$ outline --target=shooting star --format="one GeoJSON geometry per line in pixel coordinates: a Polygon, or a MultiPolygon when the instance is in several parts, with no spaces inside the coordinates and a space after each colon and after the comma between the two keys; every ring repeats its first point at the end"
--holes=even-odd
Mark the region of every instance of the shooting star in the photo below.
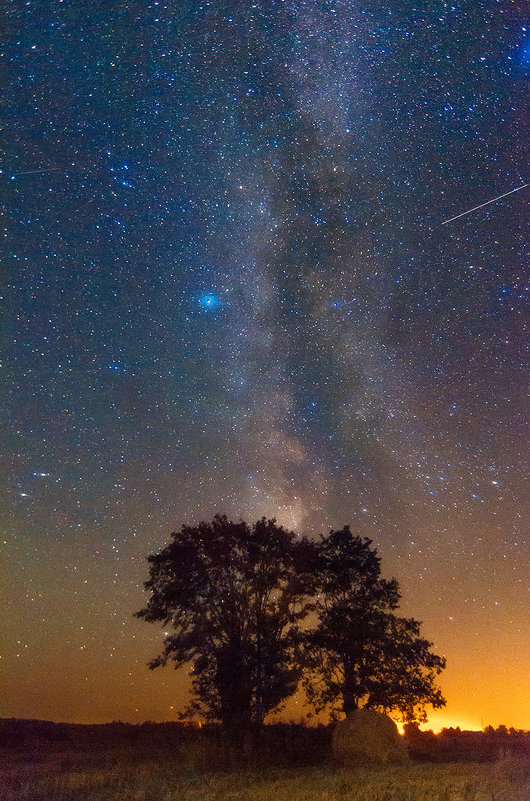
{"type": "Polygon", "coordinates": [[[492,199],[473,208],[453,217],[442,222],[441,224],[444,225],[453,221],[472,212],[485,206],[495,202],[513,193],[521,190],[529,185],[528,183],[520,186],[492,199]]]}
{"type": "MultiPolygon", "coordinates": [[[[37,174],[49,172],[54,171],[63,171],[65,168],[57,167],[46,168],[33,170],[20,171],[11,173],[10,174],[14,176],[22,175],[37,174]]],[[[1,169],[0,172],[4,172],[1,169]]]]}

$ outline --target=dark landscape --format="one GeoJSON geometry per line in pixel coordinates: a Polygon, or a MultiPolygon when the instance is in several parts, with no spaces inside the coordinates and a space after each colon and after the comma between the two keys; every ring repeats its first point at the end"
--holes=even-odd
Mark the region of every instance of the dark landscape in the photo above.
{"type": "Polygon", "coordinates": [[[0,723],[0,750],[1,758],[0,801],[198,801],[204,799],[223,801],[429,801],[526,801],[530,796],[530,733],[501,727],[480,732],[445,729],[438,734],[407,726],[405,737],[411,760],[406,766],[339,768],[334,764],[330,754],[331,726],[310,727],[299,724],[265,725],[258,742],[248,741],[244,749],[236,752],[228,745],[220,728],[213,726],[195,727],[176,722],[132,724],[117,722],[95,725],[68,724],[34,720],[2,719],[0,723]]]}

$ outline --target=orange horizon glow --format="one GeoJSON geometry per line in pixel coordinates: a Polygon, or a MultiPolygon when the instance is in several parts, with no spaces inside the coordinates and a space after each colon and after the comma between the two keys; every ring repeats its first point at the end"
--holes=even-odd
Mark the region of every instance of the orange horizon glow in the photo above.
{"type": "Polygon", "coordinates": [[[436,735],[446,728],[458,728],[467,731],[483,731],[492,724],[488,723],[481,725],[474,718],[463,716],[454,716],[442,711],[438,712],[433,712],[429,717],[426,723],[420,725],[420,729],[424,731],[432,730],[436,735]]]}
{"type": "MultiPolygon", "coordinates": [[[[170,666],[150,672],[146,662],[159,650],[161,633],[130,617],[132,609],[141,608],[144,590],[139,585],[134,597],[125,591],[119,597],[119,614],[115,615],[123,628],[116,634],[113,615],[105,617],[105,605],[95,616],[91,595],[80,597],[75,606],[80,624],[73,638],[70,621],[63,618],[65,587],[55,589],[47,597],[49,612],[56,621],[53,635],[42,639],[42,647],[38,649],[34,640],[19,631],[34,632],[22,584],[13,585],[12,598],[18,610],[17,622],[8,623],[4,639],[15,644],[2,653],[2,718],[37,719],[68,723],[106,723],[116,720],[131,723],[174,721],[189,702],[190,677],[187,671],[173,671],[170,666]]],[[[420,728],[437,732],[446,727],[479,732],[489,726],[530,731],[530,675],[526,642],[527,621],[517,586],[507,585],[501,602],[495,609],[495,629],[487,611],[466,608],[455,620],[448,620],[446,606],[438,601],[440,590],[434,581],[429,583],[403,579],[397,563],[385,555],[388,575],[397,575],[403,584],[402,614],[420,616],[424,633],[435,644],[433,650],[447,658],[447,667],[437,680],[448,703],[444,709],[428,711],[428,722],[420,728]],[[489,626],[487,638],[481,633],[489,626]]],[[[283,713],[272,717],[286,721],[307,721],[305,700],[302,692],[289,700],[283,713]]],[[[61,548],[49,546],[49,561],[54,566],[61,561],[61,548]]],[[[130,559],[125,562],[138,582],[145,571],[130,559]]],[[[105,577],[93,576],[94,584],[100,585],[105,577]]],[[[319,723],[316,715],[309,723],[319,723]]]]}
{"type": "MultiPolygon", "coordinates": [[[[462,717],[453,717],[442,713],[433,720],[434,714],[424,723],[421,723],[419,727],[421,731],[431,731],[437,735],[444,729],[459,729],[462,731],[483,731],[490,723],[483,727],[479,726],[472,720],[462,717]]],[[[404,724],[399,721],[395,721],[399,731],[402,735],[404,732],[404,724]]]]}

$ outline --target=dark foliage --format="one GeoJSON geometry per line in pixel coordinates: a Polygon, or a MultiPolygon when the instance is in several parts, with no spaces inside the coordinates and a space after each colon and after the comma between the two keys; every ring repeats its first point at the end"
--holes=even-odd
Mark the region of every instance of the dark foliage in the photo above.
{"type": "Polygon", "coordinates": [[[404,726],[404,735],[411,758],[422,762],[492,761],[507,753],[530,758],[530,732],[513,729],[508,730],[504,725],[495,730],[491,726],[483,731],[468,731],[457,728],[445,728],[438,734],[428,731],[422,731],[416,723],[409,723],[404,726]]]}
{"type": "Polygon", "coordinates": [[[446,703],[440,691],[435,685],[436,676],[445,668],[445,659],[431,652],[432,644],[420,636],[420,622],[412,618],[397,617],[395,612],[399,605],[400,595],[397,580],[384,580],[380,574],[380,560],[369,539],[353,536],[347,526],[339,531],[333,531],[320,543],[316,565],[318,592],[317,608],[319,619],[316,629],[308,634],[308,669],[305,674],[304,682],[308,698],[318,711],[328,708],[347,714],[361,706],[387,712],[397,709],[406,720],[425,719],[425,706],[441,707],[446,703]]]}
{"type": "Polygon", "coordinates": [[[431,652],[431,643],[421,637],[419,621],[395,615],[401,597],[396,579],[381,579],[380,560],[369,539],[353,536],[347,526],[314,543],[299,537],[263,517],[251,527],[244,522],[234,523],[219,515],[212,522],[193,527],[183,526],[163,550],[149,557],[150,577],[145,586],[152,596],[137,617],[169,627],[162,653],[149,664],[152,669],[173,660],[177,668],[192,664],[194,699],[186,714],[198,713],[205,721],[220,721],[225,730],[239,736],[261,726],[268,712],[281,708],[282,702],[295,691],[302,677],[309,703],[318,711],[349,712],[363,706],[386,712],[398,709],[405,720],[424,719],[426,705],[440,707],[446,703],[434,680],[445,666],[445,660],[431,652]]]}
{"type": "Polygon", "coordinates": [[[36,720],[0,719],[0,755],[8,756],[10,752],[25,755],[33,761],[51,754],[66,758],[77,754],[93,761],[112,760],[123,762],[150,759],[173,761],[183,768],[208,771],[250,767],[282,767],[315,766],[325,762],[330,756],[332,728],[328,726],[309,727],[299,724],[282,723],[266,725],[246,737],[243,744],[237,743],[218,725],[196,726],[178,722],[131,724],[116,722],[105,724],[67,724],[36,720]]]}
{"type": "MultiPolygon", "coordinates": [[[[280,767],[315,766],[331,761],[332,726],[313,727],[300,724],[267,724],[246,741],[244,748],[235,747],[220,726],[210,725],[201,728],[177,722],[132,724],[118,722],[88,725],[55,723],[48,721],[12,719],[0,719],[0,756],[9,761],[24,759],[35,761],[53,754],[62,760],[81,757],[92,763],[137,761],[148,759],[173,762],[183,769],[204,770],[228,770],[240,767],[280,767]]],[[[445,729],[439,734],[420,730],[416,724],[406,724],[405,739],[412,760],[427,762],[493,762],[505,753],[530,758],[530,732],[489,728],[484,732],[445,729]]]]}
{"type": "Polygon", "coordinates": [[[221,721],[225,730],[239,736],[262,723],[267,713],[280,707],[282,702],[295,691],[301,675],[301,661],[296,652],[300,642],[299,625],[311,609],[312,575],[310,571],[313,547],[308,541],[263,518],[250,527],[244,522],[232,523],[223,516],[216,516],[212,522],[193,527],[184,526],[172,535],[172,542],[157,554],[149,556],[150,578],[145,585],[151,596],[145,608],[136,615],[150,622],[161,622],[173,630],[166,637],[162,654],[151,662],[150,667],[155,668],[172,660],[177,668],[192,663],[194,702],[188,712],[198,712],[203,719],[221,721]]]}

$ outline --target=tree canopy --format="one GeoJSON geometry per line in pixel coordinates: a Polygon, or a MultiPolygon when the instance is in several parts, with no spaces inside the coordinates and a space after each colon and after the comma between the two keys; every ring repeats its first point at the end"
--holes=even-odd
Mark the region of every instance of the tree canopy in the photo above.
{"type": "Polygon", "coordinates": [[[211,523],[182,527],[163,550],[149,556],[150,577],[144,586],[151,594],[146,606],[135,615],[168,628],[161,653],[149,663],[152,669],[172,661],[177,669],[191,664],[193,699],[191,707],[207,720],[219,720],[228,732],[241,732],[262,724],[267,713],[279,709],[302,681],[309,703],[316,711],[347,712],[362,706],[387,711],[398,710],[406,720],[423,719],[426,705],[440,707],[446,703],[434,680],[445,666],[445,659],[430,651],[432,644],[421,637],[419,621],[396,616],[400,595],[397,580],[381,578],[380,559],[370,540],[352,535],[348,526],[316,541],[300,537],[264,517],[252,525],[232,522],[218,514],[211,523]]]}
{"type": "Polygon", "coordinates": [[[192,686],[195,697],[194,708],[207,719],[220,720],[228,731],[241,731],[262,723],[267,712],[277,708],[296,688],[301,676],[301,660],[295,656],[299,645],[299,622],[305,619],[312,606],[312,575],[309,568],[313,549],[308,541],[263,518],[250,527],[245,522],[233,523],[218,514],[212,522],[193,527],[184,526],[172,535],[172,542],[157,554],[149,556],[150,577],[145,586],[152,594],[146,606],[136,614],[147,621],[159,621],[173,630],[166,635],[162,653],[149,664],[153,669],[172,660],[177,668],[192,663],[192,686]]]}
{"type": "Polygon", "coordinates": [[[317,711],[325,709],[347,713],[362,706],[388,712],[396,709],[405,720],[425,719],[425,706],[430,705],[436,708],[446,704],[440,690],[435,684],[436,677],[445,668],[445,659],[431,652],[432,644],[420,636],[421,623],[413,618],[402,618],[395,614],[401,597],[397,580],[380,578],[380,559],[370,540],[352,535],[348,526],[339,531],[333,531],[319,543],[315,570],[319,592],[317,599],[318,625],[307,634],[308,668],[305,673],[304,682],[308,698],[317,711]]]}

